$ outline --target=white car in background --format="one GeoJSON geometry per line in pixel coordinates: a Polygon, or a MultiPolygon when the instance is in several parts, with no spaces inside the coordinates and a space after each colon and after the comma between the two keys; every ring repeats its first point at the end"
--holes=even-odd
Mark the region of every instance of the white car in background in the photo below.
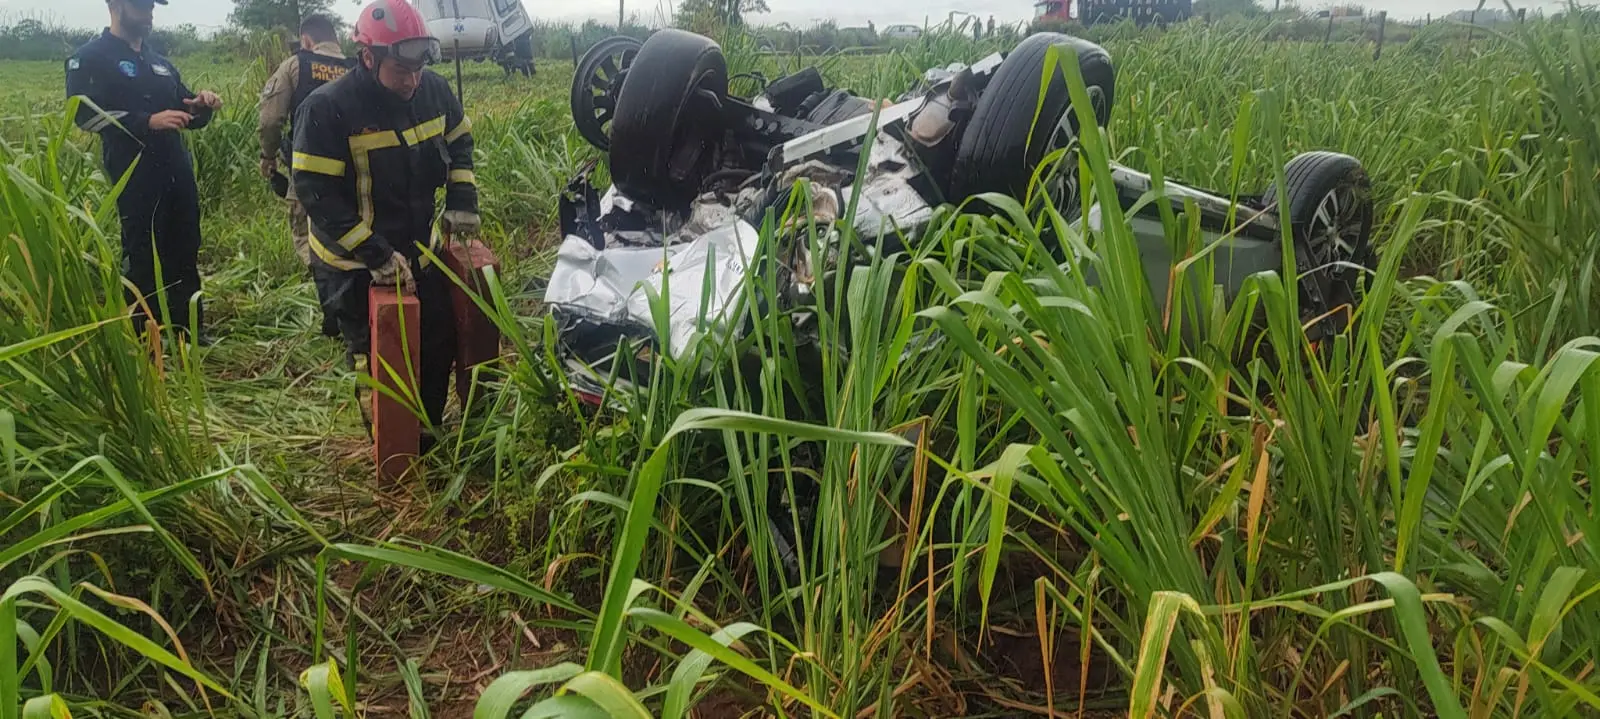
{"type": "Polygon", "coordinates": [[[417,0],[417,7],[426,20],[429,30],[440,42],[440,49],[444,59],[493,59],[502,63],[508,58],[532,62],[532,23],[521,0],[417,0]]]}
{"type": "Polygon", "coordinates": [[[914,40],[919,39],[922,35],[922,28],[916,25],[904,24],[897,24],[886,27],[881,34],[881,37],[887,40],[914,40]]]}

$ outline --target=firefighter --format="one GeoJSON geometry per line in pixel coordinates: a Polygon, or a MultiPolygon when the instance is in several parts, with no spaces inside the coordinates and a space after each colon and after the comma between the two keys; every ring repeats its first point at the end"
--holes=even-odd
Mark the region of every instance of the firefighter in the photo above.
{"type": "MultiPolygon", "coordinates": [[[[161,319],[163,310],[182,335],[192,326],[203,327],[200,315],[190,317],[190,303],[202,289],[197,257],[201,239],[199,198],[191,158],[179,132],[202,129],[223,102],[213,91],[189,92],[174,64],[144,45],[153,25],[153,5],[166,5],[168,0],[107,0],[111,26],[81,47],[66,61],[66,96],[82,98],[74,118],[78,127],[101,136],[103,166],[111,183],[119,181],[131,166],[135,169],[117,200],[121,226],[123,274],[136,289],[128,294],[136,329],[144,331],[150,313],[161,319]]],[[[211,344],[203,329],[195,339],[201,345],[211,344]]]]}
{"type": "MultiPolygon", "coordinates": [[[[348,75],[313,92],[299,107],[294,119],[293,181],[311,222],[314,272],[328,311],[339,324],[351,366],[363,372],[369,353],[368,285],[405,286],[421,303],[419,396],[432,427],[441,424],[455,351],[455,331],[448,280],[423,254],[423,247],[439,248],[439,236],[434,227],[436,191],[445,187],[444,231],[458,235],[477,233],[479,225],[470,123],[445,79],[423,67],[439,55],[439,42],[428,33],[423,17],[403,0],[376,0],[363,9],[355,25],[354,40],[360,47],[357,63],[348,75]]],[[[424,448],[431,446],[432,435],[423,436],[424,448]]]]}
{"type": "MultiPolygon", "coordinates": [[[[279,171],[280,166],[288,172],[292,150],[292,134],[284,130],[295,111],[314,90],[347,74],[350,64],[337,40],[335,23],[325,15],[310,15],[300,25],[299,50],[284,61],[267,81],[261,93],[258,114],[258,134],[260,145],[260,171],[263,178],[283,186],[275,188],[288,204],[292,242],[299,260],[311,271],[312,262],[309,244],[309,220],[290,183],[279,171]]],[[[324,310],[321,330],[326,337],[339,337],[338,325],[333,316],[324,310]]]]}

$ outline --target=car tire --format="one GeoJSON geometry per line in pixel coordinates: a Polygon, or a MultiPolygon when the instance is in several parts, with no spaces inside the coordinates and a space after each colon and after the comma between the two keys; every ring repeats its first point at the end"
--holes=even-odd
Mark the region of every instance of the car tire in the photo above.
{"type": "Polygon", "coordinates": [[[724,128],[719,104],[727,97],[728,77],[721,46],[706,37],[679,30],[662,29],[644,42],[623,82],[611,128],[609,157],[612,177],[617,188],[630,199],[663,209],[684,210],[697,194],[701,181],[713,168],[715,146],[724,128]]]}
{"type": "MultiPolygon", "coordinates": [[[[1374,215],[1370,180],[1359,159],[1335,152],[1312,152],[1298,155],[1285,166],[1284,205],[1279,211],[1280,222],[1288,222],[1294,240],[1302,321],[1315,321],[1308,329],[1308,338],[1313,342],[1347,329],[1354,312],[1361,279],[1377,265],[1370,241],[1374,215]]],[[[1279,202],[1275,183],[1264,193],[1263,202],[1269,205],[1279,202]]]]}
{"type": "MultiPolygon", "coordinates": [[[[1111,58],[1102,47],[1081,39],[1058,33],[1037,33],[1023,40],[1002,62],[980,97],[958,147],[949,186],[951,199],[959,201],[980,193],[997,192],[1023,199],[1040,162],[1062,139],[1063,121],[1072,134],[1078,129],[1063,71],[1046,89],[1042,105],[1039,100],[1046,55],[1052,46],[1061,45],[1075,51],[1086,87],[1098,100],[1095,110],[1097,125],[1107,125],[1114,100],[1115,74],[1111,58]]],[[[1076,185],[1076,177],[1064,181],[1076,185]]],[[[1057,197],[1059,203],[1069,198],[1057,197]]]]}
{"type": "Polygon", "coordinates": [[[617,96],[620,90],[620,84],[642,44],[639,40],[628,36],[612,36],[598,42],[589,48],[578,62],[570,90],[569,103],[575,126],[581,136],[593,146],[603,151],[608,150],[610,145],[610,123],[615,118],[617,96]]]}

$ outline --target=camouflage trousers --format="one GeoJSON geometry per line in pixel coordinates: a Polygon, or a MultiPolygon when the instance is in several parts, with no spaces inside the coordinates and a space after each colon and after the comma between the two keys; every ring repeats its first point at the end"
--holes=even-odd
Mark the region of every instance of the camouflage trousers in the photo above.
{"type": "Polygon", "coordinates": [[[291,197],[287,200],[289,207],[290,222],[293,244],[296,255],[303,265],[310,269],[312,263],[311,250],[309,244],[311,240],[310,233],[310,221],[304,207],[298,200],[291,197]]]}

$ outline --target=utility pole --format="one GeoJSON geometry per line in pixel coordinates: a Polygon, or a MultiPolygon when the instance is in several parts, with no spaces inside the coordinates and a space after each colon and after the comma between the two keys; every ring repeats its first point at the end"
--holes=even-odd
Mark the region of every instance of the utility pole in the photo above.
{"type": "Polygon", "coordinates": [[[625,17],[624,12],[625,0],[619,0],[618,21],[618,33],[621,34],[624,32],[625,17]]]}
{"type": "Polygon", "coordinates": [[[1384,42],[1387,16],[1387,11],[1379,12],[1377,43],[1374,56],[1374,62],[1378,61],[1381,57],[1384,42]]]}

